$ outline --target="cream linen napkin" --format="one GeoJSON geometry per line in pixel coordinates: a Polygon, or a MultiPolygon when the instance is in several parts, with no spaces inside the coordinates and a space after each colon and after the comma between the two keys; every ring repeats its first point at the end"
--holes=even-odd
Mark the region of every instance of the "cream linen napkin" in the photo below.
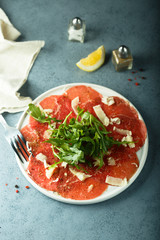
{"type": "Polygon", "coordinates": [[[7,112],[16,112],[23,111],[26,107],[31,102],[31,98],[27,97],[23,97],[17,92],[22,86],[26,81],[30,70],[39,52],[46,42],[42,41],[37,41],[17,42],[13,42],[20,36],[20,32],[13,26],[4,12],[0,8],[0,113],[7,112]]]}

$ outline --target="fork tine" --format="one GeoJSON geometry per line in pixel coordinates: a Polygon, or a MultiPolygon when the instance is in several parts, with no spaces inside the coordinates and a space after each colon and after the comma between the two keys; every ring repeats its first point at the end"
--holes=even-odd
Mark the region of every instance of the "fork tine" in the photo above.
{"type": "Polygon", "coordinates": [[[14,145],[12,138],[10,142],[13,149],[21,161],[23,164],[24,162],[21,156],[14,145]]]}
{"type": "MultiPolygon", "coordinates": [[[[24,142],[23,143],[20,141],[23,141],[18,135],[15,139],[21,146],[25,153],[26,153],[27,157],[31,156],[29,154],[25,148],[23,144],[24,142]]],[[[25,146],[26,146],[26,145],[25,144],[25,146]]],[[[19,147],[20,147],[20,146],[19,145],[19,147]]]]}
{"type": "Polygon", "coordinates": [[[31,153],[33,155],[31,151],[27,146],[27,143],[25,139],[19,130],[8,125],[2,115],[0,113],[0,121],[5,129],[5,136],[7,140],[17,155],[23,164],[25,159],[26,162],[27,160],[30,156],[31,153]]]}
{"type": "MultiPolygon", "coordinates": [[[[16,139],[16,137],[16,136],[13,137],[14,141],[14,142],[17,148],[17,151],[18,149],[20,153],[23,157],[25,161],[27,161],[26,158],[25,153],[27,152],[23,149],[25,148],[20,146],[22,146],[19,142],[21,141],[16,140],[18,139],[18,135],[16,139]],[[23,150],[24,150],[24,151],[23,152],[23,150]]],[[[27,156],[28,158],[28,155],[27,156]]]]}
{"type": "Polygon", "coordinates": [[[26,146],[26,141],[24,137],[23,136],[19,130],[19,134],[18,134],[20,138],[24,143],[26,146]]]}
{"type": "MultiPolygon", "coordinates": [[[[22,140],[22,141],[25,145],[27,149],[27,153],[30,153],[34,158],[34,156],[31,149],[28,144],[28,143],[23,136],[20,131],[19,132],[18,137],[19,135],[20,140],[22,140]]],[[[29,158],[30,155],[27,154],[29,158]]],[[[23,147],[23,146],[22,145],[22,147],[23,147]]],[[[25,150],[25,149],[24,148],[24,150],[25,150]]]]}
{"type": "Polygon", "coordinates": [[[34,157],[34,153],[33,155],[32,150],[27,141],[26,142],[26,146],[29,153],[34,157]]]}

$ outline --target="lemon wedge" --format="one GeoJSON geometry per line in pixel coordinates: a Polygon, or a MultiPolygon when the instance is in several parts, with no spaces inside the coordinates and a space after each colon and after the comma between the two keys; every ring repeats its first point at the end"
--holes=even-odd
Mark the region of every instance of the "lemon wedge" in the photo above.
{"type": "Polygon", "coordinates": [[[96,50],[88,55],[86,58],[82,58],[79,62],[76,63],[77,67],[78,67],[82,70],[84,71],[91,72],[96,70],[101,66],[102,66],[105,60],[105,49],[103,45],[101,46],[96,50]]]}

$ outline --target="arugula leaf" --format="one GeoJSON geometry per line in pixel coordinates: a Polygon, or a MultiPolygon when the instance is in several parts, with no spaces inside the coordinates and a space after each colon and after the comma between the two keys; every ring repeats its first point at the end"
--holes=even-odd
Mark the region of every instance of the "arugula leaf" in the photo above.
{"type": "Polygon", "coordinates": [[[62,161],[57,161],[59,162],[56,162],[50,166],[49,165],[49,169],[55,168],[58,164],[62,163],[62,161]]]}
{"type": "Polygon", "coordinates": [[[120,145],[124,143],[115,140],[108,136],[109,133],[101,122],[91,114],[87,111],[85,113],[83,109],[78,108],[78,115],[76,119],[74,118],[70,119],[69,123],[66,122],[71,113],[67,115],[65,119],[58,129],[54,129],[52,133],[51,138],[47,141],[54,145],[56,150],[58,151],[58,158],[72,165],[76,165],[79,163],[87,163],[86,157],[89,156],[93,158],[93,159],[98,157],[100,160],[99,167],[102,167],[104,163],[103,158],[109,149],[114,145],[120,145]]]}
{"type": "Polygon", "coordinates": [[[53,118],[49,115],[46,117],[44,112],[40,110],[40,108],[31,103],[27,106],[29,106],[29,111],[27,113],[29,114],[35,119],[41,123],[46,123],[46,122],[50,124],[51,124],[52,121],[57,122],[61,122],[61,120],[57,120],[56,118],[53,118]]]}
{"type": "Polygon", "coordinates": [[[41,112],[40,108],[36,106],[33,104],[29,104],[29,112],[28,113],[34,118],[38,121],[42,123],[45,122],[45,114],[42,112],[41,112]]]}
{"type": "MultiPolygon", "coordinates": [[[[108,132],[104,125],[96,118],[92,114],[87,111],[86,112],[78,106],[78,114],[76,118],[72,118],[68,120],[72,112],[69,113],[64,120],[58,127],[59,128],[52,129],[52,133],[50,138],[45,142],[51,143],[53,151],[54,156],[58,158],[59,162],[53,164],[51,167],[55,166],[60,163],[64,161],[71,165],[75,166],[77,169],[81,167],[77,164],[84,163],[90,166],[94,163],[89,161],[88,161],[87,157],[91,157],[93,160],[97,158],[99,159],[99,169],[103,166],[104,162],[103,160],[104,156],[110,148],[114,145],[121,145],[129,142],[122,142],[114,140],[112,137],[108,137],[111,132],[108,132]]],[[[50,125],[52,121],[57,122],[61,121],[56,119],[48,115],[46,118],[45,114],[39,108],[32,104],[29,104],[29,110],[31,111],[28,113],[38,121],[42,123],[46,123],[47,121],[50,125]]]]}

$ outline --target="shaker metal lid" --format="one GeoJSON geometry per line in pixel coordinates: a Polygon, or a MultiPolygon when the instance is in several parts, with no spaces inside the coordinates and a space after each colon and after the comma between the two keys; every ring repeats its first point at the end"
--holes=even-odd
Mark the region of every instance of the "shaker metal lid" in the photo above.
{"type": "Polygon", "coordinates": [[[74,28],[77,30],[81,29],[82,27],[82,20],[78,17],[76,17],[72,19],[72,23],[74,28]]]}
{"type": "Polygon", "coordinates": [[[124,59],[128,57],[130,53],[130,51],[128,47],[124,45],[121,45],[118,49],[118,54],[120,58],[124,58],[124,59]]]}

